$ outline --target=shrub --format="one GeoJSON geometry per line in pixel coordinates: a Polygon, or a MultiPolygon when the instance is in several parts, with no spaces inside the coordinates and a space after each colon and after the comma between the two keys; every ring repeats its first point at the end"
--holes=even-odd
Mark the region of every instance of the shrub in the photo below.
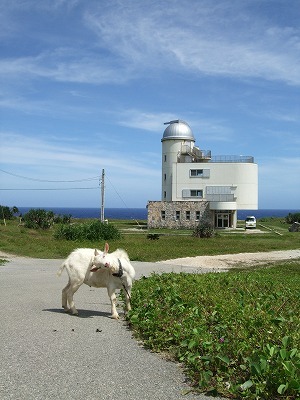
{"type": "Polygon", "coordinates": [[[57,224],[70,224],[71,222],[72,215],[70,214],[66,215],[62,215],[64,216],[59,215],[55,215],[54,219],[54,223],[57,224]]]}
{"type": "Polygon", "coordinates": [[[43,209],[31,209],[25,214],[23,218],[25,227],[33,229],[49,229],[54,223],[54,213],[51,211],[47,211],[43,209]]]}
{"type": "Polygon", "coordinates": [[[119,230],[114,226],[109,224],[105,224],[98,220],[90,222],[71,225],[61,225],[55,230],[54,237],[57,239],[62,239],[78,241],[81,240],[90,240],[88,241],[119,239],[121,236],[119,230]]]}
{"type": "Polygon", "coordinates": [[[287,223],[289,224],[293,224],[295,222],[299,222],[300,224],[300,213],[289,213],[285,218],[287,223]]]}
{"type": "Polygon", "coordinates": [[[209,238],[213,236],[214,234],[214,228],[213,224],[211,220],[207,218],[203,218],[205,219],[201,219],[197,227],[194,229],[193,234],[192,236],[200,238],[209,238]]]}

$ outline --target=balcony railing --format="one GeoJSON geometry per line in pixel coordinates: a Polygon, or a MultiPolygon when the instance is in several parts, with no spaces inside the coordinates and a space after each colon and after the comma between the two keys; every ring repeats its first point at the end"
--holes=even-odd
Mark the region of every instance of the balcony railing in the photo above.
{"type": "Polygon", "coordinates": [[[188,144],[181,144],[181,150],[178,154],[178,162],[182,163],[191,162],[198,163],[196,162],[226,163],[254,163],[254,156],[234,155],[220,155],[212,156],[210,150],[202,150],[197,147],[196,146],[192,147],[188,144]]]}
{"type": "Polygon", "coordinates": [[[213,202],[232,202],[236,200],[234,194],[206,194],[206,196],[205,200],[213,202]]]}
{"type": "Polygon", "coordinates": [[[189,156],[191,161],[189,162],[198,162],[210,160],[211,156],[211,151],[209,150],[201,150],[197,147],[196,146],[192,147],[190,145],[186,144],[182,144],[180,154],[179,152],[178,158],[179,162],[186,162],[187,159],[186,156],[189,156]]]}
{"type": "Polygon", "coordinates": [[[241,156],[235,155],[215,155],[217,156],[212,156],[210,160],[207,162],[218,163],[254,163],[254,157],[252,156],[247,156],[239,155],[241,156]]]}

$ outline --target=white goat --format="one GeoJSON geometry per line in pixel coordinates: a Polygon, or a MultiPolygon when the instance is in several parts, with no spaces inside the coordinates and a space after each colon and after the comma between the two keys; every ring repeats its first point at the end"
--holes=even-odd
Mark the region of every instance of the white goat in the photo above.
{"type": "Polygon", "coordinates": [[[112,318],[118,319],[119,317],[116,307],[116,300],[115,289],[124,289],[126,301],[126,307],[128,311],[131,309],[130,302],[130,296],[133,280],[135,276],[135,271],[129,260],[127,253],[123,250],[119,249],[108,255],[109,246],[106,242],[104,252],[94,249],[85,248],[74,250],[68,257],[61,266],[58,272],[59,277],[65,267],[69,276],[69,282],[62,291],[62,306],[64,310],[78,316],[78,312],[74,305],[73,295],[83,283],[95,287],[106,287],[111,303],[111,308],[112,318]]]}

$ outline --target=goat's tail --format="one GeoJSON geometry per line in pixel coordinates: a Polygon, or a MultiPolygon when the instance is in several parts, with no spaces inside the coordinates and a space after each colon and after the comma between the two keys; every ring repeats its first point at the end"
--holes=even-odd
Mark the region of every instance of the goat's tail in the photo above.
{"type": "Polygon", "coordinates": [[[65,268],[65,263],[63,263],[57,272],[57,276],[60,277],[64,268],[65,268]]]}

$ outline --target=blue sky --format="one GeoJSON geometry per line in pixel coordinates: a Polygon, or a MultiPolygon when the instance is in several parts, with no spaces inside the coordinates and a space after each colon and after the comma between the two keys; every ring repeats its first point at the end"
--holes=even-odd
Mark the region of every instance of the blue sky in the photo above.
{"type": "Polygon", "coordinates": [[[161,142],[166,120],[183,119],[192,127],[198,148],[212,151],[212,155],[253,155],[259,167],[259,208],[280,208],[299,209],[300,197],[300,0],[42,0],[0,0],[0,47],[1,51],[0,84],[0,204],[9,206],[58,207],[97,207],[100,203],[99,179],[103,168],[106,174],[105,207],[145,207],[148,200],[161,200],[161,142]]]}

